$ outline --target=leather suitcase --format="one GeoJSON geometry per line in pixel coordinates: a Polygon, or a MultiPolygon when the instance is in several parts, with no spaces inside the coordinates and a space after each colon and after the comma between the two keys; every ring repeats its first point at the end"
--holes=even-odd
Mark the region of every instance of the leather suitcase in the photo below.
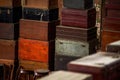
{"type": "Polygon", "coordinates": [[[116,31],[104,30],[102,30],[102,32],[101,37],[102,35],[101,42],[101,50],[105,51],[106,49],[107,44],[108,44],[114,41],[120,40],[120,32],[116,31]]]}
{"type": "Polygon", "coordinates": [[[21,6],[21,0],[0,0],[0,6],[3,7],[17,7],[21,6]]]}
{"type": "Polygon", "coordinates": [[[20,37],[29,39],[33,39],[38,40],[47,41],[54,40],[56,36],[56,24],[55,26],[56,22],[55,21],[49,22],[41,21],[29,20],[25,19],[21,19],[20,22],[20,37]]]}
{"type": "Polygon", "coordinates": [[[44,77],[37,80],[92,80],[92,76],[89,74],[77,73],[68,71],[58,70],[60,71],[55,71],[47,76],[44,77]],[[57,77],[56,78],[56,76],[57,76],[57,77]]]}
{"type": "Polygon", "coordinates": [[[93,80],[118,80],[118,70],[120,63],[120,59],[119,57],[120,55],[116,54],[116,55],[113,53],[102,52],[98,52],[98,53],[88,56],[86,56],[86,57],[75,60],[68,63],[68,70],[71,71],[83,73],[87,73],[92,75],[93,76],[93,80]]]}
{"type": "Polygon", "coordinates": [[[48,64],[52,66],[54,62],[55,48],[55,41],[48,41],[50,42],[46,41],[32,40],[29,39],[19,38],[19,42],[18,40],[19,44],[18,55],[19,59],[27,60],[36,61],[42,62],[45,63],[50,63],[48,64]]]}
{"type": "Polygon", "coordinates": [[[58,20],[58,16],[59,12],[58,14],[58,8],[52,9],[45,9],[33,8],[27,7],[23,7],[23,18],[26,19],[36,20],[43,21],[49,21],[58,20]]]}
{"type": "Polygon", "coordinates": [[[49,9],[58,8],[58,0],[23,0],[22,4],[23,2],[22,6],[23,4],[23,7],[39,8],[42,9],[49,9]]]}
{"type": "Polygon", "coordinates": [[[64,7],[78,9],[88,9],[93,7],[93,0],[63,0],[63,3],[64,7]]]}
{"type": "Polygon", "coordinates": [[[13,40],[2,40],[1,38],[0,43],[0,59],[4,59],[13,60],[17,59],[17,55],[18,57],[17,52],[17,42],[13,40]]]}
{"type": "Polygon", "coordinates": [[[103,29],[106,30],[116,31],[120,31],[120,18],[112,18],[106,17],[105,19],[104,17],[103,24],[103,29]]]}
{"type": "Polygon", "coordinates": [[[112,42],[107,45],[106,50],[107,52],[111,52],[120,53],[120,40],[119,40],[112,42]]]}
{"type": "Polygon", "coordinates": [[[12,24],[14,23],[0,23],[0,39],[4,39],[13,40],[14,38],[14,40],[18,39],[19,35],[19,24],[18,23],[12,24]]]}
{"type": "Polygon", "coordinates": [[[72,26],[82,28],[87,28],[94,27],[96,23],[96,12],[95,8],[92,8],[85,10],[73,9],[63,8],[62,13],[62,20],[61,21],[62,25],[67,26],[72,26]]]}
{"type": "Polygon", "coordinates": [[[9,7],[0,7],[0,22],[7,23],[15,23],[19,22],[19,20],[22,16],[22,8],[20,7],[13,7],[15,8],[9,7]]]}
{"type": "Polygon", "coordinates": [[[56,48],[55,53],[57,54],[69,56],[82,57],[86,56],[87,55],[92,54],[96,52],[97,40],[95,39],[89,42],[81,41],[77,41],[73,40],[63,39],[57,38],[56,41],[56,46],[55,50],[56,48]]]}
{"type": "Polygon", "coordinates": [[[67,70],[67,64],[71,61],[79,58],[81,57],[69,56],[63,55],[63,53],[56,53],[55,58],[55,67],[54,65],[55,70],[67,70]]]}
{"type": "Polygon", "coordinates": [[[59,26],[56,27],[56,36],[59,37],[64,38],[68,39],[67,38],[72,39],[76,40],[74,39],[79,40],[88,41],[93,39],[97,37],[97,27],[89,28],[90,29],[78,28],[72,27],[59,25],[59,26]]]}

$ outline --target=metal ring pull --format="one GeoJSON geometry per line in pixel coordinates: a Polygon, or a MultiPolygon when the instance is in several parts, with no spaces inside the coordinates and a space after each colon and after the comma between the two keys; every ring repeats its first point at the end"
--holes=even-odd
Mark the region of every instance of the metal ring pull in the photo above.
{"type": "Polygon", "coordinates": [[[42,13],[40,17],[40,21],[42,21],[44,13],[42,13]]]}

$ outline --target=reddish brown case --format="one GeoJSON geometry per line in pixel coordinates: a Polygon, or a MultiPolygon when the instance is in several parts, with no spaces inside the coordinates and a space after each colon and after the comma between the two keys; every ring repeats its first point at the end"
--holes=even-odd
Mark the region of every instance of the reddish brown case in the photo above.
{"type": "Polygon", "coordinates": [[[21,19],[20,22],[20,37],[25,38],[38,40],[47,41],[54,40],[56,36],[56,22],[54,21],[50,22],[42,21],[29,20],[25,19],[21,19]]]}
{"type": "Polygon", "coordinates": [[[6,59],[13,60],[17,59],[18,54],[17,53],[17,42],[13,40],[4,40],[0,39],[0,59],[6,59]]]}
{"type": "Polygon", "coordinates": [[[32,40],[28,39],[20,38],[19,39],[18,43],[19,41],[19,47],[18,51],[19,59],[27,60],[36,61],[47,63],[49,63],[49,65],[53,65],[54,61],[55,47],[55,41],[48,41],[50,42],[46,41],[32,40]]]}
{"type": "Polygon", "coordinates": [[[87,28],[94,27],[96,23],[96,12],[95,8],[93,8],[85,10],[73,9],[63,8],[62,13],[62,18],[61,22],[62,20],[62,25],[68,26],[72,26],[82,28],[87,28]]]}
{"type": "Polygon", "coordinates": [[[119,31],[120,31],[120,18],[112,18],[106,17],[105,19],[104,17],[103,24],[103,29],[106,30],[119,31]]]}
{"type": "Polygon", "coordinates": [[[105,51],[106,49],[106,45],[114,41],[119,40],[120,40],[120,32],[116,31],[102,30],[102,32],[101,37],[102,35],[101,44],[101,50],[105,51]]]}
{"type": "Polygon", "coordinates": [[[0,23],[0,39],[11,39],[9,40],[14,39],[18,39],[19,35],[19,24],[18,23],[12,24],[14,23],[0,23]]]}

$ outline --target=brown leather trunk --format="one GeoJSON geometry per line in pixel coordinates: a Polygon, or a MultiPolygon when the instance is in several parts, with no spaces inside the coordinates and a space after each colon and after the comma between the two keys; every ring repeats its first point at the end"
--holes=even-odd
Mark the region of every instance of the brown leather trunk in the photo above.
{"type": "Polygon", "coordinates": [[[104,17],[103,24],[103,29],[106,30],[119,31],[120,31],[120,18],[112,18],[106,17],[105,19],[104,17]]]}
{"type": "Polygon", "coordinates": [[[0,43],[0,51],[1,55],[0,53],[0,59],[7,59],[12,60],[17,59],[17,55],[18,57],[17,52],[17,42],[13,40],[2,40],[1,38],[0,43]]]}
{"type": "Polygon", "coordinates": [[[55,21],[49,22],[41,21],[29,20],[25,19],[21,19],[20,22],[20,37],[25,38],[38,40],[47,41],[54,40],[56,36],[56,22],[55,21]]]}
{"type": "Polygon", "coordinates": [[[92,8],[85,10],[73,9],[63,8],[62,13],[62,18],[61,22],[62,20],[62,25],[68,26],[72,26],[82,28],[87,28],[94,27],[96,23],[96,12],[95,8],[92,8]]]}
{"type": "Polygon", "coordinates": [[[120,40],[120,32],[116,31],[102,30],[102,34],[100,35],[102,35],[101,44],[101,50],[105,51],[106,49],[107,44],[108,44],[114,41],[120,40]]]}
{"type": "Polygon", "coordinates": [[[55,41],[48,41],[50,42],[46,41],[33,40],[21,38],[19,40],[19,48],[18,52],[19,58],[20,59],[26,60],[37,61],[45,63],[47,63],[51,66],[55,65],[54,64],[54,60],[55,50],[55,41]]]}
{"type": "Polygon", "coordinates": [[[14,23],[0,23],[0,39],[18,39],[19,33],[19,24],[18,23],[12,24],[14,23]]]}
{"type": "Polygon", "coordinates": [[[3,7],[16,7],[21,6],[21,0],[0,0],[0,6],[3,7]]]}
{"type": "Polygon", "coordinates": [[[118,80],[119,76],[118,74],[118,70],[120,63],[120,58],[118,57],[115,58],[115,56],[120,56],[118,55],[113,54],[115,53],[100,52],[97,53],[89,56],[83,57],[85,58],[80,58],[76,60],[72,61],[68,63],[68,70],[71,71],[85,73],[91,74],[93,76],[93,80],[118,80]],[[106,59],[108,60],[105,60],[106,59]]]}
{"type": "Polygon", "coordinates": [[[23,6],[34,8],[48,9],[54,8],[58,8],[58,0],[23,0],[23,6]]]}

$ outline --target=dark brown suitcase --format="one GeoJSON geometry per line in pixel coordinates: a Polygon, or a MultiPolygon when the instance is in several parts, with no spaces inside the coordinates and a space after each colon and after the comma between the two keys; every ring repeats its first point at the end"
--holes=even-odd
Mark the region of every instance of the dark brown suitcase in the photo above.
{"type": "Polygon", "coordinates": [[[63,0],[63,3],[64,7],[78,9],[88,9],[93,7],[93,0],[63,0]]]}
{"type": "Polygon", "coordinates": [[[93,76],[93,80],[119,80],[118,69],[120,65],[120,58],[119,58],[120,55],[116,54],[116,56],[114,53],[100,52],[96,52],[98,53],[89,56],[85,56],[87,57],[82,58],[69,62],[68,66],[68,70],[71,71],[85,73],[91,74],[93,76]],[[118,57],[116,57],[117,55],[118,57]]]}
{"type": "MultiPolygon", "coordinates": [[[[92,39],[93,37],[93,39],[96,38],[97,34],[97,27],[89,28],[90,29],[78,28],[72,27],[59,25],[59,26],[56,27],[56,33],[57,37],[63,36],[64,38],[64,36],[68,36],[69,38],[73,38],[74,36],[74,39],[79,38],[77,39],[85,40],[85,37],[87,40],[87,37],[89,41],[90,39],[91,38],[92,39]],[[91,37],[92,36],[92,38],[91,37]]],[[[67,38],[68,37],[66,37],[66,38],[67,38]]]]}
{"type": "Polygon", "coordinates": [[[13,60],[17,59],[18,54],[17,53],[17,42],[13,40],[2,40],[1,38],[0,43],[0,59],[4,59],[13,60]]]}
{"type": "Polygon", "coordinates": [[[120,31],[120,18],[112,18],[106,17],[105,19],[104,17],[103,24],[103,29],[106,30],[116,31],[120,31]]]}
{"type": "Polygon", "coordinates": [[[58,8],[58,0],[23,0],[23,1],[22,5],[27,7],[36,8],[45,9],[58,8]]]}
{"type": "Polygon", "coordinates": [[[22,16],[22,7],[13,7],[15,8],[11,7],[0,7],[0,22],[7,23],[15,23],[19,22],[19,20],[22,16]]]}
{"type": "Polygon", "coordinates": [[[9,40],[14,39],[16,39],[14,40],[18,39],[19,35],[19,24],[18,23],[12,24],[14,23],[0,23],[0,39],[11,39],[9,40]]]}
{"type": "Polygon", "coordinates": [[[0,0],[0,6],[3,7],[16,7],[21,6],[21,0],[0,0]]]}
{"type": "Polygon", "coordinates": [[[19,44],[18,55],[19,59],[26,60],[37,61],[45,63],[47,63],[51,66],[55,65],[54,64],[54,60],[55,50],[55,41],[48,41],[50,42],[46,41],[32,40],[28,39],[20,38],[18,42],[19,42],[19,44]]]}
{"type": "Polygon", "coordinates": [[[32,20],[22,19],[20,21],[20,37],[25,38],[38,40],[47,41],[54,40],[56,36],[55,37],[56,33],[56,22],[55,21],[51,22],[39,21],[32,20]]]}
{"type": "Polygon", "coordinates": [[[85,10],[73,9],[63,8],[62,13],[62,21],[61,19],[62,25],[68,26],[72,26],[82,28],[87,28],[94,27],[96,23],[96,12],[95,8],[92,8],[85,10]]]}
{"type": "Polygon", "coordinates": [[[107,45],[106,50],[107,52],[111,52],[120,53],[120,40],[112,42],[107,45]]]}
{"type": "Polygon", "coordinates": [[[104,30],[102,30],[102,32],[101,37],[102,35],[101,42],[101,50],[105,51],[106,49],[107,44],[108,44],[114,41],[120,40],[120,32],[116,31],[104,30]]]}
{"type": "Polygon", "coordinates": [[[23,7],[23,16],[21,16],[25,19],[37,20],[42,21],[49,21],[58,20],[58,16],[59,12],[58,13],[58,8],[52,9],[43,9],[35,8],[27,7],[23,7]]]}

